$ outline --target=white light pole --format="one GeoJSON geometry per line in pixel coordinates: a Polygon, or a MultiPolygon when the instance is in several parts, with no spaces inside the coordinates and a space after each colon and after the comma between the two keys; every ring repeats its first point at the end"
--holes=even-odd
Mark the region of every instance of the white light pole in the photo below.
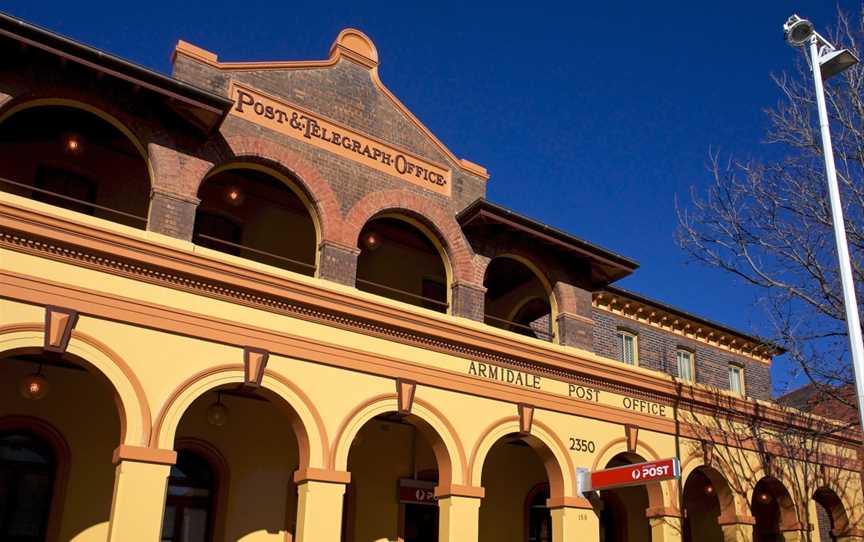
{"type": "Polygon", "coordinates": [[[859,318],[858,308],[846,236],[844,219],[836,173],[823,86],[824,81],[857,63],[858,59],[851,51],[844,49],[837,49],[823,37],[815,31],[811,22],[793,14],[784,25],[784,36],[791,45],[798,47],[809,45],[810,58],[813,74],[829,194],[846,316],[858,401],[859,418],[864,429],[864,346],[859,318]]]}

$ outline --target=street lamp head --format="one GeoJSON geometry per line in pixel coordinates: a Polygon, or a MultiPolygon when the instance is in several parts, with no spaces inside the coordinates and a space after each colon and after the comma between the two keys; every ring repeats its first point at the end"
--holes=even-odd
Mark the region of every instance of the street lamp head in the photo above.
{"type": "Polygon", "coordinates": [[[815,32],[813,24],[809,20],[801,18],[797,14],[793,14],[784,24],[784,38],[792,46],[799,46],[804,45],[807,41],[815,32]]]}
{"type": "Polygon", "coordinates": [[[854,53],[847,49],[840,49],[822,55],[819,60],[821,72],[822,80],[825,81],[851,67],[860,61],[854,53]]]}

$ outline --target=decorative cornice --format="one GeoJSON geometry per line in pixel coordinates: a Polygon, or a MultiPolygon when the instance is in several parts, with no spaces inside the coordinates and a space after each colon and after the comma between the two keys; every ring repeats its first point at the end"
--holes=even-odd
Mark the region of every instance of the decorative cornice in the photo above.
{"type": "Polygon", "coordinates": [[[671,312],[661,307],[632,299],[622,295],[605,292],[598,292],[593,295],[592,302],[593,307],[661,330],[665,332],[702,343],[715,348],[764,363],[771,364],[774,346],[751,340],[750,338],[717,329],[705,324],[671,312]]]}
{"type": "Polygon", "coordinates": [[[122,234],[72,222],[66,218],[12,205],[0,199],[0,247],[30,254],[144,282],[302,319],[464,358],[491,363],[598,389],[691,409],[698,412],[734,417],[756,416],[767,421],[789,423],[790,414],[781,408],[675,382],[667,376],[604,361],[593,354],[513,337],[467,325],[462,319],[427,316],[349,294],[345,289],[272,274],[196,254],[172,244],[161,245],[136,237],[148,234],[130,230],[122,234]]]}

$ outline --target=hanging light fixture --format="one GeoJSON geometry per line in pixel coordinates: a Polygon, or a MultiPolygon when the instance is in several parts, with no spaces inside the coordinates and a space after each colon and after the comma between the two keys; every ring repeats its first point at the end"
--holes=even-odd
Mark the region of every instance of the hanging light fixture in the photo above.
{"type": "Polygon", "coordinates": [[[226,202],[230,205],[234,206],[238,206],[242,204],[245,199],[245,194],[243,190],[239,187],[235,185],[227,187],[224,193],[224,198],[226,202]]]}
{"type": "Polygon", "coordinates": [[[371,230],[364,233],[362,240],[363,248],[370,251],[373,251],[379,248],[381,244],[381,240],[379,234],[373,230],[371,230]]]}
{"type": "Polygon", "coordinates": [[[39,400],[45,397],[48,393],[50,389],[50,383],[42,374],[42,364],[40,364],[36,373],[32,373],[24,377],[19,384],[19,392],[25,399],[34,400],[39,400]]]}
{"type": "Polygon", "coordinates": [[[704,487],[704,493],[709,496],[713,496],[715,492],[715,489],[711,483],[707,483],[704,487]]]}
{"type": "Polygon", "coordinates": [[[217,392],[217,401],[208,407],[206,415],[208,424],[218,427],[222,427],[228,422],[229,414],[229,410],[221,401],[221,393],[217,392]]]}
{"type": "Polygon", "coordinates": [[[71,154],[80,154],[84,149],[84,144],[82,136],[80,134],[73,132],[68,132],[62,135],[62,145],[64,152],[71,154]]]}
{"type": "Polygon", "coordinates": [[[760,493],[757,497],[760,503],[764,504],[768,504],[772,501],[772,497],[770,493],[764,491],[760,493]]]}

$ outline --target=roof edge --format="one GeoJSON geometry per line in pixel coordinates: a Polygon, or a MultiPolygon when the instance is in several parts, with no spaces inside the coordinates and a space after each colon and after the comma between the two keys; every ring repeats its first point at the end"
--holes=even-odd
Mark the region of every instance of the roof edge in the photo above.
{"type": "Polygon", "coordinates": [[[223,71],[315,69],[331,67],[343,58],[359,64],[368,69],[373,83],[395,106],[414,125],[455,165],[466,172],[487,181],[491,178],[486,168],[466,159],[459,158],[388,89],[380,79],[378,72],[379,59],[377,49],[371,39],[360,31],[352,28],[346,28],[341,31],[331,46],[328,60],[225,62],[219,61],[217,54],[180,39],[174,49],[171,56],[172,64],[179,55],[183,55],[223,71]]]}

